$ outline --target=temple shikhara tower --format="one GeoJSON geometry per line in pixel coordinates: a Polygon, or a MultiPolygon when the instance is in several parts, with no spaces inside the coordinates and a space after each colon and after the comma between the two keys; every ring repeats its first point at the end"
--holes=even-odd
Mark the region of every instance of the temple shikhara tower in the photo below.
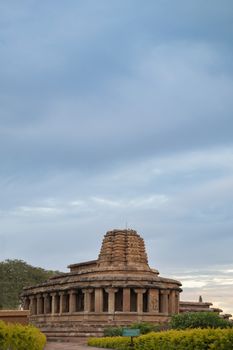
{"type": "Polygon", "coordinates": [[[144,241],[136,231],[127,229],[128,230],[113,230],[106,233],[103,239],[102,245],[98,259],[90,261],[69,265],[70,272],[50,278],[45,283],[24,289],[23,295],[24,303],[24,308],[30,310],[30,322],[37,326],[51,338],[72,337],[102,334],[103,328],[109,325],[126,325],[135,322],[146,322],[163,323],[168,321],[170,315],[179,312],[179,295],[181,291],[181,283],[173,279],[164,278],[159,276],[159,272],[149,266],[144,241]]]}

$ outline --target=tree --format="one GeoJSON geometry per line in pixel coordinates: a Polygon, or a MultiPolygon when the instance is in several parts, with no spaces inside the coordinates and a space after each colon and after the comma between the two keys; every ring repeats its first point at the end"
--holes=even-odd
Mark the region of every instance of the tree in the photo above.
{"type": "Polygon", "coordinates": [[[25,287],[43,282],[52,276],[60,272],[54,271],[50,271],[42,269],[43,268],[34,267],[21,260],[6,260],[0,263],[0,309],[17,309],[20,305],[20,295],[25,287]]]}

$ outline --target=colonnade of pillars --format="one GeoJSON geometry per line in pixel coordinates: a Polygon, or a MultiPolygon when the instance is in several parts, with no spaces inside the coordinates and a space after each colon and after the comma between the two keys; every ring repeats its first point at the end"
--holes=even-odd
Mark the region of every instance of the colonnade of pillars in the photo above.
{"type": "Polygon", "coordinates": [[[132,288],[112,288],[98,288],[76,289],[64,291],[45,293],[25,297],[24,302],[24,308],[29,309],[31,315],[52,314],[50,315],[80,312],[92,312],[99,313],[104,312],[113,313],[118,311],[123,312],[134,312],[141,313],[145,312],[152,313],[174,314],[179,312],[179,292],[175,290],[171,290],[132,288]]]}

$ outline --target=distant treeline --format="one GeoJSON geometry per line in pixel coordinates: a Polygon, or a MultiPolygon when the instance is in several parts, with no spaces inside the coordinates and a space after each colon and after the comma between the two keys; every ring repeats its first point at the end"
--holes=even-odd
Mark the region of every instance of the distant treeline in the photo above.
{"type": "Polygon", "coordinates": [[[60,273],[57,271],[50,271],[42,269],[43,268],[34,267],[21,260],[7,260],[0,262],[0,309],[18,309],[21,303],[20,296],[22,292],[24,287],[31,286],[43,282],[52,276],[60,273]]]}

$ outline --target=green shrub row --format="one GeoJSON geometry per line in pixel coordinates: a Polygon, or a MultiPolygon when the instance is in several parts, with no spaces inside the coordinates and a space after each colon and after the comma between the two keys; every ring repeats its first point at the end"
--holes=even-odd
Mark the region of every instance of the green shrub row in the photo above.
{"type": "Polygon", "coordinates": [[[186,312],[188,313],[184,313],[173,315],[169,324],[170,328],[173,329],[177,329],[198,328],[231,328],[233,327],[233,323],[231,321],[220,318],[219,315],[213,312],[186,312]]]}
{"type": "MultiPolygon", "coordinates": [[[[222,319],[219,315],[213,312],[187,312],[189,313],[184,313],[172,315],[171,320],[168,324],[163,325],[155,324],[144,322],[131,324],[128,328],[137,328],[140,330],[140,334],[146,334],[153,331],[156,332],[171,329],[178,329],[183,330],[181,329],[203,328],[233,328],[233,322],[226,320],[222,319]]],[[[108,327],[104,329],[104,336],[108,337],[117,336],[122,336],[123,331],[123,327],[117,326],[119,327],[108,327]]]]}
{"type": "MultiPolygon", "coordinates": [[[[178,330],[173,330],[154,333],[154,332],[134,338],[135,350],[233,350],[233,329],[218,329],[200,329],[178,330]]],[[[88,340],[88,345],[91,346],[115,349],[124,350],[130,350],[130,337],[105,337],[103,338],[93,338],[88,340]]]]}
{"type": "MultiPolygon", "coordinates": [[[[135,328],[140,330],[140,334],[146,334],[153,331],[159,331],[164,330],[165,326],[163,325],[154,324],[146,322],[142,322],[140,323],[134,323],[129,326],[128,327],[128,328],[135,329],[135,328]]],[[[110,326],[104,329],[104,335],[105,337],[122,336],[124,327],[119,326],[117,327],[112,327],[110,326]]]]}
{"type": "Polygon", "coordinates": [[[44,334],[43,334],[36,328],[30,325],[25,326],[18,324],[7,324],[1,321],[0,322],[0,349],[3,350],[43,350],[46,342],[46,338],[44,334]]]}

